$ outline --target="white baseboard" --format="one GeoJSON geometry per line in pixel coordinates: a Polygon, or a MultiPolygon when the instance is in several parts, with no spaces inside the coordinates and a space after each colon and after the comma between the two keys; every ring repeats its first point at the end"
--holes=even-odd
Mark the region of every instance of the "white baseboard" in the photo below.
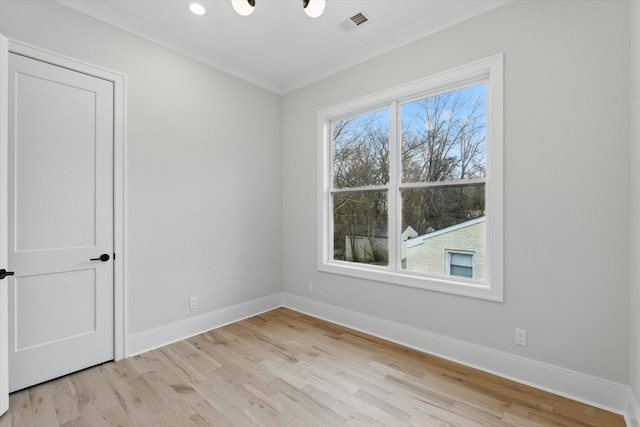
{"type": "Polygon", "coordinates": [[[130,335],[127,342],[127,357],[133,356],[186,338],[242,320],[282,306],[281,293],[275,294],[211,312],[150,330],[130,335]]]}
{"type": "Polygon", "coordinates": [[[627,413],[625,416],[625,420],[628,427],[640,427],[640,407],[637,398],[631,388],[629,388],[628,393],[628,398],[627,413]]]}
{"type": "MultiPolygon", "coordinates": [[[[451,338],[365,314],[287,293],[282,293],[282,301],[284,306],[303,313],[357,330],[428,353],[556,394],[616,413],[626,415],[628,410],[630,388],[626,385],[620,384],[549,364],[543,363],[451,338]]],[[[635,408],[637,415],[637,402],[635,408]]],[[[640,427],[633,424],[629,426],[640,427]]]]}

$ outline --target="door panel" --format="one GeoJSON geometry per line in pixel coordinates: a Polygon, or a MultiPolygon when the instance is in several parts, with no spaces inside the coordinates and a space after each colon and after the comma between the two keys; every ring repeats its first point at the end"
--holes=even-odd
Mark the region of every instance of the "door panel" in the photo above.
{"type": "Polygon", "coordinates": [[[9,54],[9,134],[8,153],[9,165],[8,218],[9,262],[16,274],[9,282],[9,386],[12,391],[113,359],[113,262],[90,261],[104,253],[113,254],[113,83],[78,72],[15,54],[9,54]]]}
{"type": "MultiPolygon", "coordinates": [[[[20,219],[16,233],[16,251],[30,251],[46,249],[95,246],[95,172],[94,161],[96,154],[96,92],[27,74],[18,74],[16,78],[19,89],[20,102],[16,106],[18,119],[16,133],[20,138],[19,154],[16,158],[15,180],[17,185],[16,216],[20,219]],[[61,203],[67,192],[75,195],[73,204],[61,203]],[[33,122],[44,125],[33,126],[33,122]]],[[[82,75],[85,81],[91,77],[82,75]]]]}
{"type": "Polygon", "coordinates": [[[20,351],[34,347],[45,345],[57,341],[76,337],[85,334],[95,332],[96,325],[95,320],[97,311],[96,302],[96,285],[95,270],[91,269],[31,276],[15,279],[15,295],[16,351],[20,351]],[[73,295],[75,306],[73,312],[66,312],[67,306],[67,295],[73,295]],[[53,323],[50,319],[57,319],[53,323]]]}

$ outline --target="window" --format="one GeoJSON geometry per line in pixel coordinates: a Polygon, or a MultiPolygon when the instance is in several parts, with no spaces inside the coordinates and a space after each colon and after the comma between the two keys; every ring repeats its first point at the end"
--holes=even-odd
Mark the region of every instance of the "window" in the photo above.
{"type": "Polygon", "coordinates": [[[319,187],[318,270],[392,283],[502,301],[502,54],[434,76],[319,112],[318,121],[320,149],[319,187]]]}
{"type": "Polygon", "coordinates": [[[469,278],[474,278],[474,266],[475,264],[474,253],[451,251],[446,251],[447,261],[447,274],[451,276],[455,276],[469,278]]]}

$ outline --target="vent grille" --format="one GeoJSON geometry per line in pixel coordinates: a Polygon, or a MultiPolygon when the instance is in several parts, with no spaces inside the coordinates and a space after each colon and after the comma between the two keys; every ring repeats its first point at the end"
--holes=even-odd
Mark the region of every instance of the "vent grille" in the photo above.
{"type": "Polygon", "coordinates": [[[345,19],[339,23],[339,27],[343,32],[349,33],[362,26],[370,22],[370,18],[366,15],[364,11],[361,11],[354,14],[350,17],[345,19]]]}
{"type": "Polygon", "coordinates": [[[351,20],[352,21],[358,26],[368,21],[368,19],[364,14],[360,13],[358,13],[350,18],[351,20]]]}

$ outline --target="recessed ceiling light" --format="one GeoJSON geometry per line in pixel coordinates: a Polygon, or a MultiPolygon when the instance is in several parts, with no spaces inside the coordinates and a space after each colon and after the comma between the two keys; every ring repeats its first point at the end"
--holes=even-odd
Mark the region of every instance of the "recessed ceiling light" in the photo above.
{"type": "Polygon", "coordinates": [[[303,0],[303,7],[306,14],[312,18],[316,18],[322,15],[324,11],[326,4],[326,0],[303,0]]]}
{"type": "Polygon", "coordinates": [[[204,6],[202,4],[195,2],[191,2],[189,3],[188,4],[188,8],[192,13],[196,15],[201,16],[206,14],[206,10],[204,6]]]}
{"type": "Polygon", "coordinates": [[[242,16],[247,16],[253,13],[255,6],[255,0],[232,0],[232,5],[235,11],[242,16]]]}

